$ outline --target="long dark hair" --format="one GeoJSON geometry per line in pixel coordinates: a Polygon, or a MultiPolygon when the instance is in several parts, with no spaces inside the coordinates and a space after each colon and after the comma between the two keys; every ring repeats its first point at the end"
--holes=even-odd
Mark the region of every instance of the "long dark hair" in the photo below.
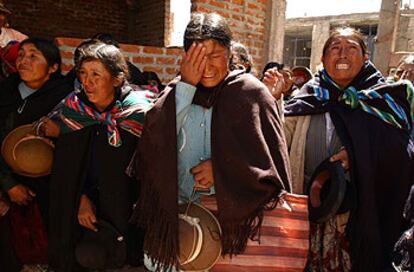
{"type": "Polygon", "coordinates": [[[325,43],[323,48],[323,52],[322,56],[325,56],[326,51],[331,43],[338,37],[346,36],[351,38],[358,42],[362,50],[362,55],[368,54],[367,46],[364,39],[363,35],[357,30],[351,27],[339,27],[341,28],[336,28],[331,34],[325,43]]]}
{"type": "Polygon", "coordinates": [[[93,60],[99,60],[109,72],[113,78],[120,78],[124,83],[128,77],[128,67],[123,55],[120,50],[116,46],[103,43],[102,41],[92,40],[85,43],[77,48],[77,55],[75,61],[76,66],[75,67],[76,71],[78,72],[81,66],[84,61],[93,60]]]}
{"type": "Polygon", "coordinates": [[[215,40],[221,45],[230,50],[232,38],[232,33],[225,19],[221,16],[215,13],[195,13],[191,15],[191,19],[186,28],[184,35],[184,47],[185,51],[188,51],[191,45],[195,42],[201,42],[207,40],[215,40]]]}
{"type": "Polygon", "coordinates": [[[51,67],[56,64],[58,65],[58,69],[53,73],[50,75],[60,74],[61,72],[61,62],[62,64],[59,48],[49,40],[38,38],[28,38],[21,42],[20,47],[21,49],[24,45],[29,44],[33,44],[36,48],[36,49],[40,51],[45,58],[48,64],[48,67],[51,67]]]}

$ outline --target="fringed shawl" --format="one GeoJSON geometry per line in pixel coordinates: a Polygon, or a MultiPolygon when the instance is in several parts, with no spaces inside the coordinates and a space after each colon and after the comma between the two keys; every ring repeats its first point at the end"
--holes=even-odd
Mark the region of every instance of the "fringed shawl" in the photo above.
{"type": "MultiPolygon", "coordinates": [[[[200,100],[207,99],[213,103],[212,126],[212,160],[218,209],[218,218],[223,231],[222,240],[223,254],[238,254],[244,251],[248,238],[258,238],[264,210],[273,208],[276,204],[281,189],[290,190],[290,168],[286,144],[275,102],[262,83],[252,76],[236,72],[229,75],[211,95],[196,96],[197,104],[201,104],[200,100]]],[[[153,108],[147,113],[144,130],[138,148],[137,171],[141,186],[141,194],[135,211],[131,220],[146,228],[146,237],[144,247],[149,256],[165,267],[178,264],[177,255],[179,249],[178,234],[178,197],[175,95],[175,83],[169,85],[161,95],[153,108]]]]}
{"type": "Polygon", "coordinates": [[[348,152],[351,178],[356,190],[356,204],[351,211],[350,218],[347,227],[347,234],[350,244],[352,267],[352,271],[380,271],[391,266],[391,254],[393,246],[401,233],[403,222],[402,213],[405,199],[408,195],[410,187],[414,180],[414,147],[409,135],[409,130],[412,125],[412,87],[410,83],[404,82],[393,84],[386,84],[381,74],[371,63],[367,63],[346,89],[354,89],[357,93],[347,98],[346,91],[338,89],[328,78],[326,72],[322,71],[316,76],[314,81],[307,83],[285,108],[287,116],[318,114],[329,112],[337,132],[348,152]],[[370,93],[372,89],[376,94],[370,93]]]}

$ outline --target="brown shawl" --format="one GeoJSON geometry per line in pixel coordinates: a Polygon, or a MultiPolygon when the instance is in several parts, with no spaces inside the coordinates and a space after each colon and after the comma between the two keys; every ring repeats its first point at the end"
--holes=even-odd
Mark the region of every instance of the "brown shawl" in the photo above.
{"type": "MultiPolygon", "coordinates": [[[[274,208],[281,189],[290,190],[290,173],[289,158],[280,119],[277,112],[274,100],[262,83],[251,75],[238,72],[233,72],[221,83],[212,96],[196,96],[195,100],[210,99],[213,103],[211,147],[216,195],[219,213],[218,218],[223,231],[222,240],[223,254],[239,254],[245,249],[248,238],[258,238],[264,210],[274,208]]],[[[137,154],[137,176],[141,184],[141,194],[131,221],[146,228],[145,249],[148,255],[167,267],[178,264],[177,256],[178,250],[178,198],[175,94],[175,82],[165,89],[152,109],[147,113],[144,130],[140,140],[137,154]]]]}

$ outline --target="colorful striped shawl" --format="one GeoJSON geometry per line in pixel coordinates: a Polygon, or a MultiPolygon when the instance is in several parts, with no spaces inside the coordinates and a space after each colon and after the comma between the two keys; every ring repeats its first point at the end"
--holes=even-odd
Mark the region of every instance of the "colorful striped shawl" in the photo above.
{"type": "MultiPolygon", "coordinates": [[[[365,112],[372,115],[389,124],[400,129],[404,129],[411,130],[413,122],[414,92],[413,85],[408,81],[403,81],[391,84],[383,82],[382,77],[377,79],[376,84],[367,84],[368,80],[372,82],[373,77],[368,77],[365,72],[375,69],[372,64],[368,63],[359,76],[359,82],[355,79],[347,88],[343,89],[336,84],[330,77],[325,70],[320,71],[316,78],[306,84],[304,89],[297,95],[297,100],[302,100],[311,105],[324,108],[329,104],[337,102],[351,109],[355,109],[359,108],[365,112]]],[[[295,115],[295,98],[287,107],[287,115],[295,115]]]]}
{"type": "Polygon", "coordinates": [[[63,122],[63,126],[61,128],[61,133],[63,134],[97,124],[102,124],[106,125],[107,129],[108,142],[111,146],[118,147],[122,144],[118,127],[123,129],[136,136],[140,137],[143,127],[145,112],[150,108],[154,94],[147,91],[135,91],[127,85],[125,88],[129,88],[129,93],[122,99],[117,99],[110,111],[100,112],[85,103],[80,97],[81,93],[79,92],[73,92],[65,99],[64,104],[60,118],[63,122]]]}

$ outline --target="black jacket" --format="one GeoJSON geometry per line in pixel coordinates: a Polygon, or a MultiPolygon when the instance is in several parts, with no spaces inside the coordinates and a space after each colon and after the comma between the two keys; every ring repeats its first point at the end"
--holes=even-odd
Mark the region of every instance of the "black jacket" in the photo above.
{"type": "Polygon", "coordinates": [[[122,140],[122,145],[118,147],[109,146],[105,125],[92,125],[60,136],[55,149],[55,156],[51,179],[49,239],[49,265],[55,271],[76,271],[76,262],[74,252],[83,229],[78,223],[77,216],[80,197],[85,191],[85,181],[96,183],[97,195],[92,200],[97,208],[96,217],[112,224],[126,239],[128,250],[128,263],[135,264],[142,259],[140,233],[128,221],[138,194],[138,184],[135,179],[131,178],[124,173],[133,155],[138,143],[138,138],[120,128],[119,130],[122,140]]]}
{"type": "MultiPolygon", "coordinates": [[[[17,127],[24,124],[29,124],[48,114],[66,95],[72,91],[72,86],[65,84],[61,75],[54,75],[38,90],[23,100],[20,95],[18,89],[21,79],[15,75],[0,83],[0,140],[3,141],[4,137],[12,130],[17,127]]],[[[39,206],[43,219],[47,222],[48,198],[48,186],[49,176],[34,178],[25,177],[12,173],[0,155],[0,185],[4,192],[18,184],[23,184],[27,186],[36,193],[36,200],[39,206]]],[[[8,216],[0,218],[0,271],[19,271],[19,265],[14,253],[10,238],[10,229],[8,221],[8,216]]]]}
{"type": "MultiPolygon", "coordinates": [[[[21,79],[17,75],[13,76],[0,84],[0,140],[1,142],[10,131],[19,126],[32,123],[37,120],[46,115],[64,98],[74,89],[65,82],[60,74],[56,74],[51,77],[41,88],[26,98],[22,99],[17,86],[21,83],[21,79]]],[[[0,185],[3,190],[7,190],[19,183],[18,179],[29,179],[13,174],[1,158],[0,163],[0,185]]]]}

